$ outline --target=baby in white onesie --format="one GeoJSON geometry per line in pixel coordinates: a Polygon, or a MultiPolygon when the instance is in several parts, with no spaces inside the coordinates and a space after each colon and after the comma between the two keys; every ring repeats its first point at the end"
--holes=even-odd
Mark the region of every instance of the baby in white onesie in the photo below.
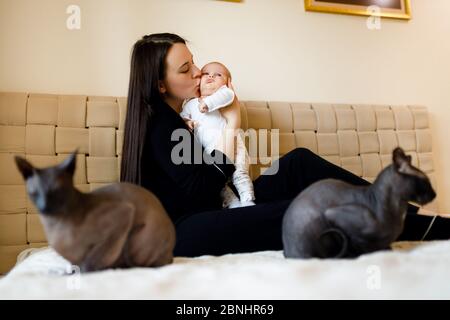
{"type": "MultiPolygon", "coordinates": [[[[202,76],[200,86],[200,91],[201,97],[192,99],[188,101],[183,105],[183,109],[180,114],[189,126],[193,127],[195,136],[203,146],[209,154],[212,152],[218,140],[222,138],[227,122],[218,109],[231,105],[235,96],[233,90],[227,87],[228,80],[231,79],[230,73],[226,67],[220,63],[213,62],[206,65],[202,68],[202,76]]],[[[254,205],[254,191],[252,182],[248,172],[249,168],[249,157],[244,143],[239,133],[236,137],[236,145],[234,151],[236,169],[232,177],[232,182],[239,194],[240,199],[236,196],[230,187],[226,185],[221,193],[223,201],[223,207],[233,208],[254,205]]]]}

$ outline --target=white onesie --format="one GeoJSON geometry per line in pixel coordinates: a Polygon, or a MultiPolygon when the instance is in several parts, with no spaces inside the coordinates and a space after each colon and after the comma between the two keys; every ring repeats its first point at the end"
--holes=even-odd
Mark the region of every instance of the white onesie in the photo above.
{"type": "MultiPolygon", "coordinates": [[[[221,114],[219,109],[229,105],[234,101],[234,92],[225,85],[211,95],[203,98],[204,103],[208,106],[208,111],[204,113],[200,112],[199,107],[200,102],[198,98],[191,99],[184,104],[180,116],[198,122],[194,129],[194,134],[199,141],[208,153],[212,152],[218,140],[224,134],[224,130],[226,126],[226,120],[221,114]]],[[[222,196],[224,200],[223,206],[231,208],[250,205],[254,205],[254,191],[252,182],[248,172],[249,168],[249,159],[248,154],[241,136],[237,134],[237,144],[235,150],[235,163],[236,169],[232,177],[232,181],[238,192],[240,197],[240,203],[231,189],[227,185],[222,192],[222,196]]]]}

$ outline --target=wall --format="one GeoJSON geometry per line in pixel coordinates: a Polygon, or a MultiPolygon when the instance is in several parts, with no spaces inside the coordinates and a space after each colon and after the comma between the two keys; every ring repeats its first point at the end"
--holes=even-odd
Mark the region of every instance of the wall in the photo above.
{"type": "Polygon", "coordinates": [[[132,44],[142,35],[157,32],[175,32],[188,39],[194,58],[199,66],[211,60],[219,60],[228,65],[234,77],[234,84],[241,99],[317,102],[392,104],[421,104],[429,107],[434,140],[433,147],[437,155],[435,162],[441,211],[450,212],[450,166],[450,149],[447,141],[450,121],[450,21],[450,0],[412,0],[413,19],[409,21],[382,20],[381,30],[368,30],[365,17],[305,12],[302,0],[244,0],[241,4],[210,0],[70,0],[0,0],[0,90],[77,94],[111,95],[122,96],[127,94],[130,52],[132,44]],[[81,7],[81,29],[72,31],[66,28],[67,8],[71,3],[81,7]]]}

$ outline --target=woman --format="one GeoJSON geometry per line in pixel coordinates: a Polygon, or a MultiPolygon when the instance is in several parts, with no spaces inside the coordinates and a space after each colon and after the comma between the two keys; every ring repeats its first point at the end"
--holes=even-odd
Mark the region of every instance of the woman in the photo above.
{"type": "MultiPolygon", "coordinates": [[[[172,151],[180,141],[172,141],[172,133],[178,129],[186,130],[187,126],[179,115],[184,100],[199,96],[200,71],[194,63],[193,58],[183,39],[173,34],[164,33],[145,36],[135,44],[132,53],[126,122],[121,170],[121,181],[138,184],[154,192],[164,205],[176,227],[177,239],[174,255],[178,256],[219,255],[229,253],[282,249],[281,224],[284,213],[294,197],[313,182],[327,178],[340,179],[356,185],[368,185],[366,181],[316,155],[307,149],[297,148],[280,158],[278,172],[274,175],[263,175],[254,181],[256,206],[222,210],[220,191],[235,169],[220,144],[211,154],[214,163],[200,158],[200,164],[187,163],[175,164],[172,158],[172,151]]],[[[419,208],[410,206],[401,240],[420,240],[426,232],[433,218],[416,214],[419,208]]],[[[427,239],[449,238],[449,221],[438,217],[428,235],[427,239]]],[[[191,150],[202,148],[189,131],[191,150]]],[[[231,108],[240,108],[236,99],[231,108]]],[[[182,154],[192,160],[194,155],[182,154]]]]}

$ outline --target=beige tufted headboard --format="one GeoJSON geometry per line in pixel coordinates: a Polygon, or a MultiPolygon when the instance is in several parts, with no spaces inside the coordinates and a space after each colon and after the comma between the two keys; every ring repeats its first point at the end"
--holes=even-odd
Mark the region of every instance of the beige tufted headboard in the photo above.
{"type": "MultiPolygon", "coordinates": [[[[13,158],[16,154],[24,156],[35,165],[42,167],[57,164],[78,146],[79,152],[75,177],[75,183],[79,189],[86,192],[118,180],[126,104],[126,97],[80,96],[0,92],[0,273],[5,273],[14,265],[18,253],[26,248],[46,245],[46,240],[36,209],[27,198],[23,180],[15,166],[13,158]]],[[[279,129],[279,150],[282,155],[297,147],[306,147],[334,163],[343,167],[372,182],[381,169],[390,163],[391,151],[399,145],[412,155],[414,164],[428,173],[435,187],[430,134],[427,109],[420,106],[382,106],[248,101],[242,103],[242,128],[262,130],[279,129]]],[[[256,179],[265,165],[256,164],[251,167],[252,178],[256,179]]],[[[428,208],[437,209],[437,203],[433,202],[428,208]]]]}

